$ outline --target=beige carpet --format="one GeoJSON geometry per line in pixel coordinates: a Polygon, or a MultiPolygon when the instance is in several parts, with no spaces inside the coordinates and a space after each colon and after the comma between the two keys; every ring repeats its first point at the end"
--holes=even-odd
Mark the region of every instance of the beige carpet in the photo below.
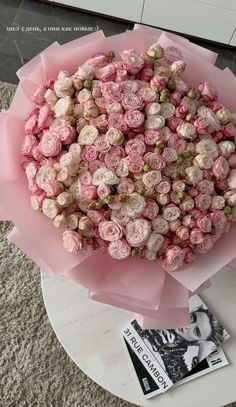
{"type": "MultiPolygon", "coordinates": [[[[70,359],[59,343],[50,325],[43,302],[40,283],[40,275],[38,267],[33,263],[18,249],[5,239],[13,225],[9,222],[0,222],[0,407],[129,407],[133,406],[112,395],[100,387],[87,377],[70,359]]],[[[7,108],[14,93],[16,86],[0,82],[0,108],[7,108]]],[[[236,403],[229,405],[236,407],[236,403]]],[[[158,398],[155,402],[158,406],[158,398]]]]}

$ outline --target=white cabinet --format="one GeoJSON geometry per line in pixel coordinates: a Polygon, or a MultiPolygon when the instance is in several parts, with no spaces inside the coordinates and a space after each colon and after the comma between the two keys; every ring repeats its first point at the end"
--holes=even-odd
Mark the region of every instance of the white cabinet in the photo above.
{"type": "Polygon", "coordinates": [[[236,47],[236,27],[234,33],[234,34],[231,39],[230,44],[231,45],[236,47]]]}
{"type": "Polygon", "coordinates": [[[128,20],[138,22],[142,21],[141,20],[142,11],[144,0],[55,0],[56,3],[64,4],[67,5],[95,12],[128,20]]]}
{"type": "Polygon", "coordinates": [[[229,43],[235,28],[236,22],[236,0],[160,0],[145,0],[142,19],[142,23],[155,26],[162,28],[203,38],[227,44],[229,43]]]}

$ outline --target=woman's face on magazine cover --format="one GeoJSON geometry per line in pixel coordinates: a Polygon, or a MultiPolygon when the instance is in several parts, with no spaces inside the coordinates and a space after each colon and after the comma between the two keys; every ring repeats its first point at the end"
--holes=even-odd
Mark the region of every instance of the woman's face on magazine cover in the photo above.
{"type": "Polygon", "coordinates": [[[207,340],[207,339],[210,335],[212,331],[211,325],[210,322],[208,315],[204,312],[194,312],[191,316],[191,321],[192,319],[191,325],[187,327],[176,329],[176,333],[180,335],[181,337],[187,341],[202,341],[207,340]]]}

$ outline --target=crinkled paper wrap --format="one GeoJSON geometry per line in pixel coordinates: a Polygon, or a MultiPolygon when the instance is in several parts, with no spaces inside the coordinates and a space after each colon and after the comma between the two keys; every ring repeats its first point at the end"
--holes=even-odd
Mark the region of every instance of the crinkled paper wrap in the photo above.
{"type": "Polygon", "coordinates": [[[20,81],[11,105],[8,111],[3,111],[0,115],[0,218],[4,220],[9,219],[16,225],[8,237],[13,242],[44,270],[54,276],[65,275],[88,289],[89,297],[95,300],[132,311],[136,314],[137,319],[144,328],[173,327],[183,326],[189,324],[189,312],[188,303],[189,295],[196,290],[200,290],[210,285],[209,278],[225,265],[232,261],[231,266],[236,268],[234,241],[236,225],[232,227],[229,233],[218,241],[212,250],[206,254],[198,256],[197,261],[181,271],[168,273],[163,270],[158,263],[131,258],[121,261],[114,260],[101,248],[89,256],[67,253],[62,247],[62,231],[54,227],[51,221],[42,214],[31,209],[28,189],[25,175],[20,166],[21,160],[20,146],[24,137],[24,119],[32,104],[31,96],[37,86],[56,76],[60,70],[75,71],[80,64],[97,52],[108,52],[112,50],[117,54],[124,49],[135,48],[139,51],[145,51],[149,45],[157,41],[174,57],[171,53],[179,55],[187,62],[187,68],[182,77],[195,87],[200,81],[209,79],[218,90],[220,98],[230,109],[235,110],[236,79],[229,69],[221,70],[214,66],[217,54],[193,44],[187,40],[175,35],[151,28],[136,25],[134,30],[106,38],[101,30],[61,46],[56,42],[21,68],[17,73],[20,81]]]}

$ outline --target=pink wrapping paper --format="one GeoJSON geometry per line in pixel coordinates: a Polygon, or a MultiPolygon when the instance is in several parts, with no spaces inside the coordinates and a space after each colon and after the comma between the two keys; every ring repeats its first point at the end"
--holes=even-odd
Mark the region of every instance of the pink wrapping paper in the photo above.
{"type": "Polygon", "coordinates": [[[102,32],[94,33],[62,46],[56,43],[53,44],[18,71],[20,82],[9,110],[0,114],[1,139],[0,160],[0,214],[3,219],[10,218],[16,225],[8,238],[18,246],[44,270],[55,276],[62,274],[82,285],[88,289],[90,298],[139,313],[139,320],[143,326],[164,327],[174,327],[188,324],[188,299],[191,291],[202,289],[201,285],[218,270],[235,257],[235,250],[232,243],[235,227],[231,229],[230,233],[219,241],[214,252],[199,257],[196,263],[179,272],[167,274],[158,263],[130,258],[121,262],[111,258],[101,249],[88,256],[82,255],[73,255],[64,251],[62,244],[61,231],[55,228],[50,220],[41,214],[31,209],[27,185],[24,174],[20,167],[21,158],[20,146],[24,136],[24,118],[31,105],[30,97],[36,86],[57,75],[59,70],[74,70],[94,53],[114,51],[118,53],[125,48],[136,48],[140,51],[145,51],[158,34],[160,45],[178,48],[189,65],[185,77],[192,85],[209,76],[218,89],[223,100],[231,109],[233,105],[232,89],[236,88],[235,78],[227,71],[221,71],[212,65],[216,58],[215,54],[192,44],[188,41],[173,34],[166,34],[153,29],[140,29],[106,38],[102,32]],[[228,99],[223,91],[224,86],[231,91],[228,99]]]}

